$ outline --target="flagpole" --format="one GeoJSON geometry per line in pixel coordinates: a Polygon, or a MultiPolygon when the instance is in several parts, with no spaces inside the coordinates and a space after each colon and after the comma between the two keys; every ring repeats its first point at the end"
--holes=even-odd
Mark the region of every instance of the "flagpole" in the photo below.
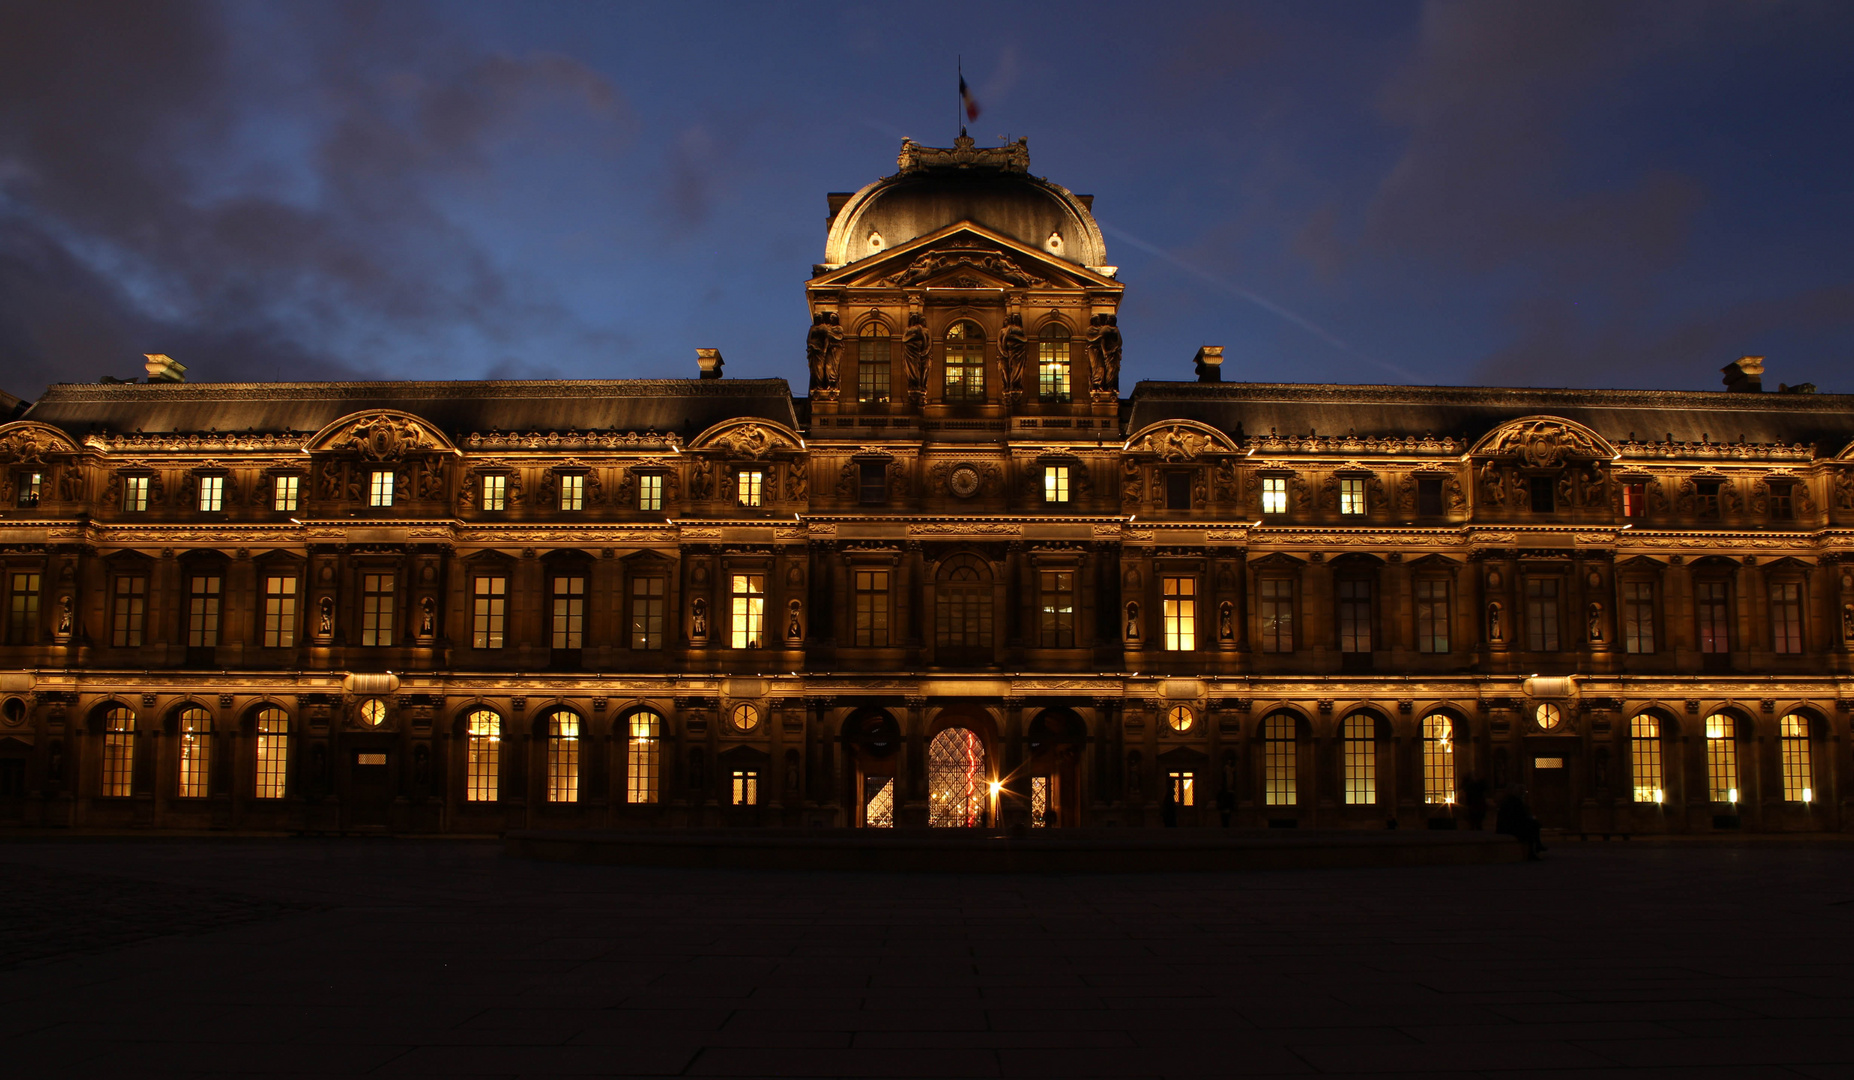
{"type": "MultiPolygon", "coordinates": [[[[964,106],[963,95],[956,94],[956,122],[959,136],[965,136],[966,130],[964,123],[964,106]]],[[[963,87],[963,71],[962,56],[956,56],[956,70],[958,78],[958,86],[963,87]]]]}

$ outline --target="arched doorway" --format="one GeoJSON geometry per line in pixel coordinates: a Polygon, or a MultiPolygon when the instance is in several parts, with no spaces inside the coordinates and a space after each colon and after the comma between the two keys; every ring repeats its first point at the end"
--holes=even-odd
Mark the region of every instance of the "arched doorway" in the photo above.
{"type": "Polygon", "coordinates": [[[990,786],[986,766],[985,743],[978,733],[969,728],[955,726],[946,728],[933,737],[928,747],[927,766],[929,797],[929,826],[934,827],[983,827],[989,824],[990,786]]]}
{"type": "Polygon", "coordinates": [[[1030,826],[1034,827],[1079,826],[1079,809],[1081,804],[1079,759],[1087,740],[1087,726],[1078,714],[1067,708],[1049,708],[1038,714],[1029,724],[1026,734],[1027,761],[1020,775],[1027,777],[1019,794],[1027,800],[1030,826]]]}
{"type": "Polygon", "coordinates": [[[853,713],[844,724],[843,737],[849,760],[847,778],[851,784],[850,805],[856,808],[853,823],[859,827],[890,828],[895,826],[899,799],[897,767],[901,742],[900,725],[887,711],[879,708],[865,708],[853,713]]]}

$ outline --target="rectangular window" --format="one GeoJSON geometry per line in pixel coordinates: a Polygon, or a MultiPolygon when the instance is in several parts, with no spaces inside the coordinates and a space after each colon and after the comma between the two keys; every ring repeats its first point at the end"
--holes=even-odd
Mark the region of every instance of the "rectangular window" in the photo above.
{"type": "Polygon", "coordinates": [[[1065,465],[1046,466],[1043,473],[1043,491],[1045,503],[1053,504],[1067,504],[1070,500],[1070,467],[1065,465]]]}
{"type": "Polygon", "coordinates": [[[1168,776],[1168,783],[1171,790],[1172,801],[1179,807],[1190,807],[1195,805],[1194,793],[1195,783],[1195,773],[1188,771],[1169,771],[1168,776]]]}
{"type": "Polygon", "coordinates": [[[189,708],[182,713],[179,724],[177,796],[181,798],[205,798],[211,793],[209,785],[212,733],[209,715],[203,709],[189,708]]]}
{"type": "Polygon", "coordinates": [[[1622,514],[1625,518],[1636,519],[1645,518],[1647,509],[1647,485],[1645,481],[1627,481],[1621,485],[1622,505],[1622,514]]]}
{"type": "Polygon", "coordinates": [[[139,647],[142,643],[145,612],[147,579],[140,575],[116,575],[114,583],[112,626],[112,645],[116,647],[139,647]]]}
{"type": "Polygon", "coordinates": [[[108,797],[126,798],[133,794],[134,716],[129,709],[122,707],[111,708],[106,718],[103,769],[103,794],[108,797]]]}
{"type": "Polygon", "coordinates": [[[1293,806],[1298,804],[1297,777],[1298,752],[1297,721],[1291,715],[1273,714],[1264,721],[1264,777],[1265,803],[1269,806],[1293,806]]]}
{"type": "Polygon", "coordinates": [[[1780,740],[1783,794],[1784,801],[1807,802],[1813,801],[1813,788],[1811,750],[1807,717],[1796,714],[1787,714],[1780,720],[1780,740]]]}
{"type": "Polygon", "coordinates": [[[1366,489],[1365,480],[1361,478],[1341,478],[1339,491],[1340,501],[1340,514],[1351,516],[1367,514],[1366,489]]]}
{"type": "Polygon", "coordinates": [[[856,570],[855,574],[854,591],[854,645],[861,647],[886,647],[890,644],[889,627],[889,572],[884,570],[856,570]]]}
{"type": "Polygon", "coordinates": [[[626,801],[632,804],[655,803],[658,786],[660,717],[646,710],[633,713],[628,722],[626,801]]]}
{"type": "Polygon", "coordinates": [[[1373,648],[1372,619],[1372,589],[1370,581],[1362,579],[1340,579],[1336,584],[1340,648],[1342,653],[1370,653],[1373,648]]]}
{"type": "Polygon", "coordinates": [[[1164,648],[1171,651],[1193,651],[1196,646],[1196,578],[1183,576],[1165,576],[1162,581],[1164,648]]]}
{"type": "Polygon", "coordinates": [[[1528,478],[1529,503],[1531,512],[1539,514],[1549,514],[1555,512],[1554,479],[1548,476],[1533,476],[1528,478]]]}
{"type": "Polygon", "coordinates": [[[362,610],[361,645],[371,647],[393,645],[394,599],[394,575],[387,573],[368,573],[362,575],[362,610]]]}
{"type": "Polygon", "coordinates": [[[481,477],[482,498],[481,496],[482,508],[486,511],[503,511],[507,509],[508,476],[504,475],[485,475],[481,477]]]}
{"type": "Polygon", "coordinates": [[[1067,339],[1038,341],[1038,399],[1044,403],[1065,404],[1072,400],[1071,371],[1069,360],[1070,343],[1067,339]]]}
{"type": "Polygon", "coordinates": [[[149,506],[151,483],[152,478],[148,476],[130,476],[124,478],[124,495],[123,510],[130,512],[146,512],[149,506]]]}
{"type": "Polygon", "coordinates": [[[1288,653],[1294,651],[1293,624],[1293,591],[1291,578],[1266,577],[1258,580],[1262,649],[1263,653],[1288,653]]]}
{"type": "Polygon", "coordinates": [[[1710,802],[1736,804],[1739,800],[1738,765],[1736,749],[1736,724],[1734,716],[1715,714],[1706,718],[1705,725],[1709,798],[1710,802]]]}
{"type": "Polygon", "coordinates": [[[886,474],[886,462],[874,461],[858,462],[859,500],[862,505],[881,505],[886,503],[888,498],[886,474]]]}
{"type": "Polygon", "coordinates": [[[392,507],[394,498],[394,475],[391,470],[377,469],[370,472],[369,491],[369,506],[377,508],[392,507]]]}
{"type": "Polygon", "coordinates": [[[499,649],[504,646],[507,594],[507,577],[499,576],[479,576],[473,579],[473,647],[479,649],[499,649]]]}
{"type": "Polygon", "coordinates": [[[1779,582],[1771,585],[1771,615],[1773,638],[1773,651],[1780,654],[1800,654],[1803,650],[1801,584],[1794,582],[1779,582]]]}
{"type": "Polygon", "coordinates": [[[293,575],[271,575],[264,578],[263,646],[267,648],[287,648],[294,646],[297,599],[297,578],[293,575]]]}
{"type": "Polygon", "coordinates": [[[974,343],[956,344],[949,340],[945,354],[944,383],[944,400],[950,403],[983,402],[985,398],[985,373],[981,345],[974,343]]]}
{"type": "Polygon", "coordinates": [[[1182,472],[1174,472],[1165,474],[1166,490],[1166,508],[1170,510],[1190,510],[1192,503],[1191,497],[1192,479],[1191,474],[1182,472]]]}
{"type": "Polygon", "coordinates": [[[472,802],[493,802],[499,798],[499,777],[501,720],[497,714],[487,709],[479,709],[469,715],[465,750],[466,764],[466,800],[472,802]]]}
{"type": "Polygon", "coordinates": [[[1266,515],[1287,513],[1288,508],[1288,477],[1263,477],[1261,483],[1261,512],[1266,515]]]}
{"type": "Polygon", "coordinates": [[[1374,805],[1378,801],[1375,784],[1376,758],[1375,718],[1367,715],[1354,715],[1346,718],[1343,727],[1343,765],[1344,799],[1347,805],[1374,805]]]}
{"type": "Polygon", "coordinates": [[[288,763],[288,717],[281,709],[267,708],[260,712],[256,720],[255,771],[254,797],[261,799],[282,799],[286,794],[288,763]]]}
{"type": "Polygon", "coordinates": [[[293,475],[280,475],[273,477],[273,510],[281,512],[295,512],[299,508],[300,477],[293,475]]]}
{"type": "Polygon", "coordinates": [[[1726,583],[1721,581],[1695,582],[1695,604],[1701,650],[1702,654],[1722,654],[1730,652],[1729,611],[1726,583]]]}
{"type": "Polygon", "coordinates": [[[1560,647],[1559,622],[1559,578],[1530,577],[1526,579],[1526,647],[1533,651],[1558,651],[1560,647]]]}
{"type": "Polygon", "coordinates": [[[1420,578],[1415,582],[1416,614],[1416,629],[1419,652],[1435,654],[1450,652],[1450,622],[1449,583],[1446,579],[1420,578]]]}
{"type": "Polygon", "coordinates": [[[552,609],[552,648],[558,650],[576,650],[583,647],[583,635],[587,578],[581,576],[555,577],[553,584],[552,609]]]}
{"type": "Polygon", "coordinates": [[[1663,802],[1662,755],[1659,721],[1653,716],[1644,714],[1634,718],[1631,724],[1631,760],[1633,800],[1638,803],[1659,803],[1663,802]]]}
{"type": "Polygon", "coordinates": [[[731,804],[738,806],[753,806],[759,804],[759,774],[757,770],[734,769],[731,776],[731,804]]]}
{"type": "Polygon", "coordinates": [[[1454,721],[1443,714],[1432,714],[1423,720],[1424,756],[1424,801],[1429,804],[1453,804],[1455,800],[1455,771],[1453,753],[1454,721]]]}
{"type": "Polygon", "coordinates": [[[763,574],[731,574],[730,601],[730,631],[732,647],[738,649],[761,648],[762,641],[765,593],[763,574]]]}
{"type": "Polygon", "coordinates": [[[17,506],[24,508],[36,507],[41,501],[43,477],[42,472],[29,472],[18,475],[17,506]]]}
{"type": "Polygon", "coordinates": [[[1795,519],[1794,486],[1789,483],[1770,483],[1769,488],[1769,516],[1772,521],[1791,521],[1795,519]]]}
{"type": "Polygon", "coordinates": [[[224,476],[200,476],[198,490],[198,510],[206,512],[217,512],[222,510],[224,490],[224,476]]]}
{"type": "Polygon", "coordinates": [[[1654,617],[1654,586],[1652,582],[1642,581],[1624,581],[1623,586],[1625,652],[1632,654],[1653,654],[1656,649],[1654,617]]]}
{"type": "Polygon", "coordinates": [[[666,579],[662,577],[636,577],[631,580],[631,647],[635,650],[654,650],[663,648],[664,638],[666,579]]]}
{"type": "Polygon", "coordinates": [[[215,575],[197,575],[189,577],[187,629],[187,647],[192,648],[210,648],[218,645],[222,579],[215,575]]]}
{"type": "Polygon", "coordinates": [[[648,511],[661,511],[663,507],[663,476],[659,474],[639,474],[637,478],[638,490],[638,509],[648,511]]]}
{"type": "Polygon", "coordinates": [[[1445,513],[1443,494],[1443,477],[1432,475],[1418,476],[1416,484],[1417,510],[1418,516],[1429,517],[1441,516],[1445,513]]]}
{"type": "Polygon", "coordinates": [[[758,507],[762,505],[764,478],[764,471],[755,469],[742,469],[737,474],[737,502],[740,507],[758,507]]]}
{"type": "Polygon", "coordinates": [[[1046,570],[1040,572],[1040,638],[1042,646],[1048,648],[1069,648],[1074,646],[1075,596],[1075,572],[1046,570]]]}
{"type": "Polygon", "coordinates": [[[573,803],[578,801],[580,722],[578,716],[565,710],[557,710],[551,718],[548,745],[548,801],[556,803],[573,803]]]}
{"type": "Polygon", "coordinates": [[[1696,513],[1699,518],[1705,520],[1717,520],[1721,517],[1720,481],[1710,481],[1702,480],[1695,483],[1696,503],[1696,513]]]}
{"type": "Polygon", "coordinates": [[[586,477],[582,474],[564,474],[559,477],[559,509],[563,511],[579,511],[584,509],[584,497],[586,477]]]}
{"type": "Polygon", "coordinates": [[[33,572],[14,572],[10,579],[7,642],[13,644],[30,644],[37,642],[40,605],[40,574],[33,572]]]}
{"type": "Polygon", "coordinates": [[[865,403],[886,403],[890,401],[890,338],[885,337],[864,337],[859,340],[857,379],[857,401],[865,403]]]}

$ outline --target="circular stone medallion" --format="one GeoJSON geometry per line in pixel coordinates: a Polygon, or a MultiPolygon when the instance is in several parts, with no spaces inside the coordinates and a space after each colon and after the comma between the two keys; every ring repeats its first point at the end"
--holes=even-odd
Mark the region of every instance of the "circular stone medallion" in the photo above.
{"type": "Polygon", "coordinates": [[[960,498],[969,498],[978,491],[980,483],[979,472],[970,465],[962,465],[952,471],[948,483],[950,492],[960,498]]]}

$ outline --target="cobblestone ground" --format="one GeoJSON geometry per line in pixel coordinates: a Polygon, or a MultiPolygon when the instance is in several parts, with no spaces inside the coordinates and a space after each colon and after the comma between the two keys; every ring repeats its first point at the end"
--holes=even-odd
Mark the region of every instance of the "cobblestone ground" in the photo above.
{"type": "Polygon", "coordinates": [[[1540,863],[1483,867],[1153,876],[971,877],[650,870],[523,863],[481,843],[368,840],[0,842],[0,1074],[8,1077],[289,1076],[1344,1076],[1765,1078],[1854,1076],[1854,844],[1561,843],[1540,863]]]}

